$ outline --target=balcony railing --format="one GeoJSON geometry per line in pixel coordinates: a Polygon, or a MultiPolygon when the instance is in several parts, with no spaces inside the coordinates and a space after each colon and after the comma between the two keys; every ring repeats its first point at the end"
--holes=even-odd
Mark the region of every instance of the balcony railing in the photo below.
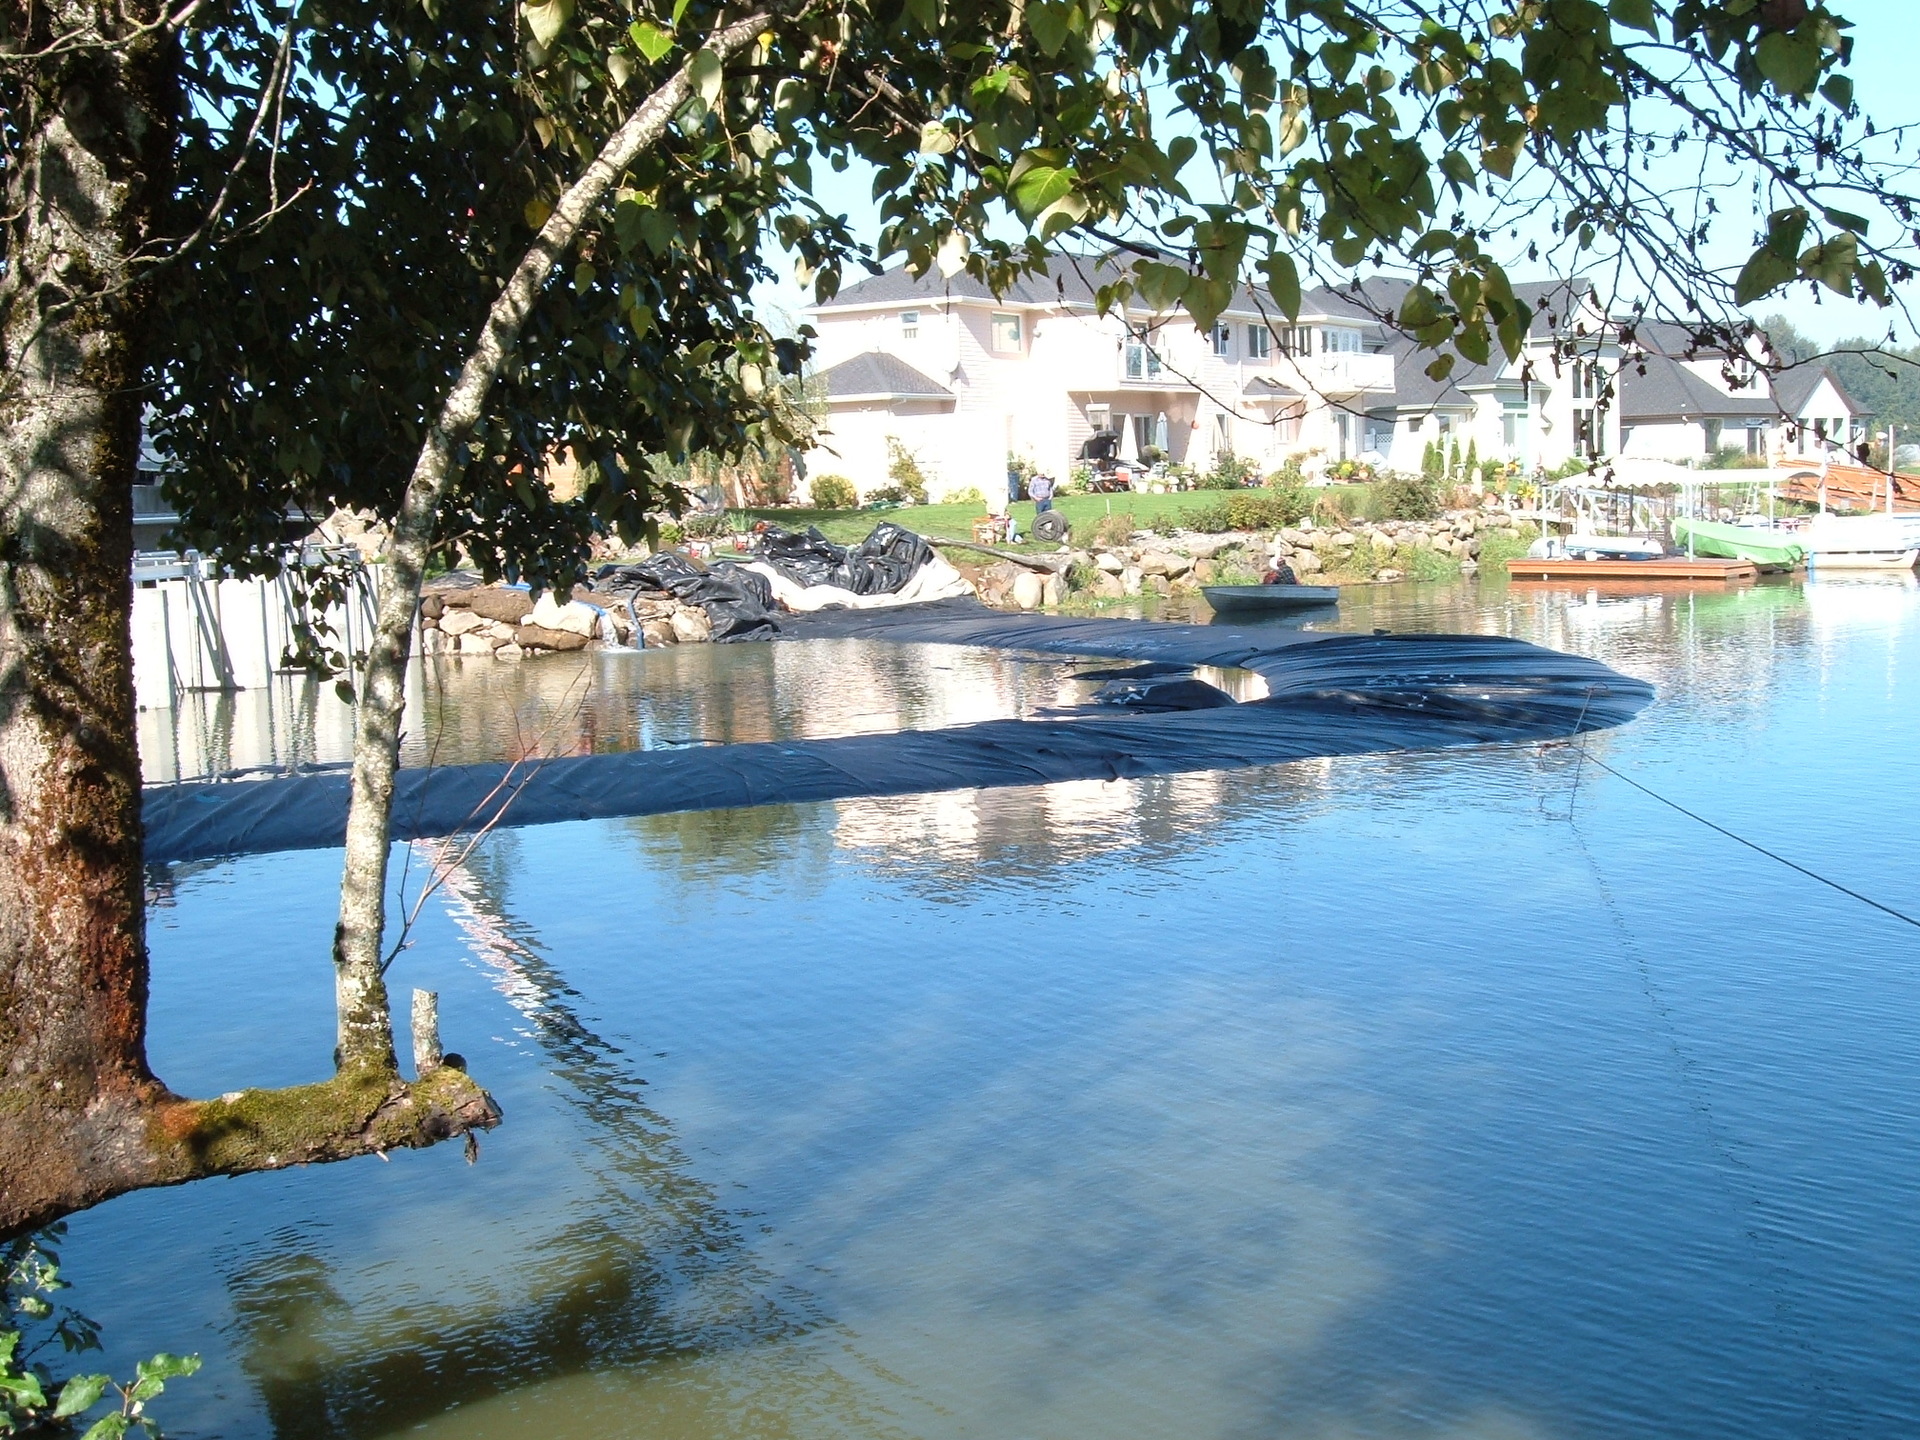
{"type": "Polygon", "coordinates": [[[1388,391],[1394,389],[1393,355],[1382,353],[1331,352],[1295,357],[1293,362],[1307,384],[1321,394],[1355,393],[1365,391],[1388,391]]]}

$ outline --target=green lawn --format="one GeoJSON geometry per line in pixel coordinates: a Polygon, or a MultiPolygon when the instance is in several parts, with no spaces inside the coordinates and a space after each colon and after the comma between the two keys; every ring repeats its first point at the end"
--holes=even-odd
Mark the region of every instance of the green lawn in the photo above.
{"type": "MultiPolygon", "coordinates": [[[[984,515],[984,507],[972,504],[937,504],[880,511],[830,511],[803,509],[779,509],[734,511],[737,526],[744,529],[763,519],[796,531],[813,524],[835,543],[848,544],[864,539],[876,524],[889,520],[915,532],[948,540],[970,540],[972,523],[984,515]]],[[[1146,528],[1208,502],[1208,492],[1166,494],[1073,495],[1058,497],[1054,506],[1070,519],[1076,540],[1090,540],[1094,526],[1108,514],[1132,514],[1136,528],[1146,528]]],[[[1031,526],[1036,507],[1030,502],[1021,502],[1012,507],[1024,534],[1031,526]]]]}

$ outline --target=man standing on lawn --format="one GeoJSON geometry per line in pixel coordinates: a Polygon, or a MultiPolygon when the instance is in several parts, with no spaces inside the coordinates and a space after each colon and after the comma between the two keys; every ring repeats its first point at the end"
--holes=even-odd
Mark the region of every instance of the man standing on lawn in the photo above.
{"type": "Polygon", "coordinates": [[[1044,474],[1036,474],[1029,479],[1027,487],[1029,496],[1036,504],[1036,516],[1051,510],[1055,487],[1055,483],[1051,477],[1044,474]]]}

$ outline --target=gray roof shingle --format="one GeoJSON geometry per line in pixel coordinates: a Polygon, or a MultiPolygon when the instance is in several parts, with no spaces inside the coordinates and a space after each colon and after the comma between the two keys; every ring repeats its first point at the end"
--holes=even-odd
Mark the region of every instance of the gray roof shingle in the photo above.
{"type": "Polygon", "coordinates": [[[886,396],[892,398],[953,398],[950,390],[894,356],[876,351],[852,357],[820,372],[817,378],[824,381],[829,399],[863,396],[886,396]]]}

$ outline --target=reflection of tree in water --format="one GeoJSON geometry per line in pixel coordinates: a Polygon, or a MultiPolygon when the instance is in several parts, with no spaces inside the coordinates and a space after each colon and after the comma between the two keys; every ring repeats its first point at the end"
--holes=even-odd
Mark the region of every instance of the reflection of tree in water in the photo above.
{"type": "Polygon", "coordinates": [[[564,1223],[543,1236],[525,1261],[489,1281],[492,1292],[467,1301],[397,1304],[379,1314],[344,1297],[327,1259],[303,1230],[289,1230],[230,1282],[245,1349],[242,1364],[255,1381],[279,1440],[387,1434],[463,1404],[556,1377],[797,1337],[821,1322],[807,1297],[769,1278],[745,1251],[740,1223],[680,1152],[670,1122],[649,1106],[627,1055],[584,1023],[573,1006],[576,993],[544,955],[539,937],[506,910],[507,881],[517,862],[517,837],[502,832],[452,874],[442,894],[474,957],[518,1013],[583,1129],[569,1144],[579,1177],[566,1177],[564,1223]]]}
{"type": "Polygon", "coordinates": [[[814,806],[769,805],[739,809],[676,812],[617,821],[622,833],[637,843],[647,868],[661,874],[673,869],[685,881],[704,881],[726,876],[750,876],[777,866],[784,886],[823,875],[832,857],[833,837],[830,814],[814,806]]]}

